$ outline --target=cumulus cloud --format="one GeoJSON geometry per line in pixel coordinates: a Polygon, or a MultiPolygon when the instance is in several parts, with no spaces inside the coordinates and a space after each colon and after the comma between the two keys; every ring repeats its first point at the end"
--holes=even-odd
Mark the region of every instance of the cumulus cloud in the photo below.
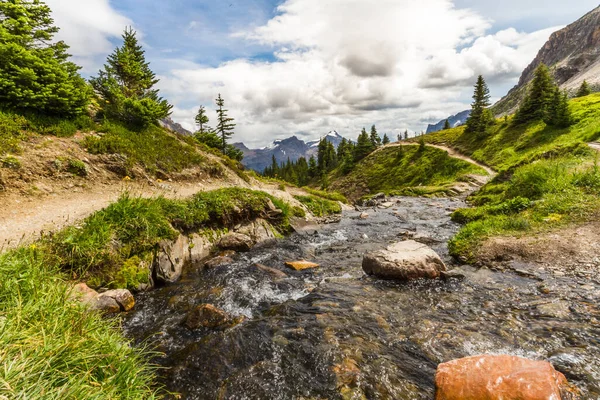
{"type": "Polygon", "coordinates": [[[71,47],[70,52],[73,56],[75,62],[82,66],[85,72],[94,72],[100,63],[113,49],[113,45],[110,40],[119,37],[126,26],[132,26],[133,22],[113,9],[108,0],[45,0],[52,10],[56,25],[61,28],[57,36],[58,40],[63,40],[71,47]]]}
{"type": "Polygon", "coordinates": [[[533,33],[523,33],[511,28],[486,36],[492,22],[469,9],[457,9],[450,0],[380,0],[375,3],[369,0],[288,0],[279,6],[277,15],[261,27],[234,34],[252,45],[258,43],[272,49],[276,60],[267,62],[238,59],[213,67],[184,63],[161,78],[161,91],[176,104],[187,104],[187,108],[175,108],[174,117],[192,130],[195,108],[188,106],[193,102],[211,107],[218,92],[222,94],[230,111],[238,124],[235,139],[253,146],[261,146],[274,139],[299,134],[314,138],[333,128],[353,138],[364,127],[376,123],[380,131],[394,135],[408,129],[419,131],[425,122],[444,118],[468,107],[471,88],[477,75],[482,73],[492,84],[515,81],[556,27],[533,33]]]}

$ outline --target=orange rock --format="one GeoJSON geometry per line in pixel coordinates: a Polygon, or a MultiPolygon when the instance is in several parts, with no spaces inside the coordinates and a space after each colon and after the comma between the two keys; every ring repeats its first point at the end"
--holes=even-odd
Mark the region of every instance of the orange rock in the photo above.
{"type": "Polygon", "coordinates": [[[436,400],[559,400],[576,399],[569,395],[570,387],[564,375],[554,369],[550,363],[543,361],[535,361],[513,356],[503,355],[482,355],[455,360],[439,365],[436,374],[436,400]]]}
{"type": "Polygon", "coordinates": [[[288,267],[297,271],[302,271],[304,270],[318,268],[319,264],[314,263],[305,261],[294,261],[292,262],[287,262],[284,264],[288,267]]]}

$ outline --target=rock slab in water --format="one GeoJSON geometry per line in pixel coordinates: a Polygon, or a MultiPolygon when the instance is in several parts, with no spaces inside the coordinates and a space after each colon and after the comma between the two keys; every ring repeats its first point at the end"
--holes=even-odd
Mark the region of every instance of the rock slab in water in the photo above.
{"type": "Polygon", "coordinates": [[[187,316],[184,324],[190,329],[197,329],[201,327],[210,328],[217,328],[229,324],[231,320],[230,316],[225,311],[221,310],[210,304],[203,304],[194,308],[187,316]]]}
{"type": "Polygon", "coordinates": [[[212,269],[231,264],[235,261],[233,259],[227,256],[218,256],[205,262],[204,267],[208,269],[212,269]]]}
{"type": "Polygon", "coordinates": [[[442,271],[446,271],[446,266],[437,253],[426,245],[410,240],[391,245],[386,249],[364,255],[362,266],[363,270],[369,275],[373,275],[385,279],[390,279],[406,281],[424,278],[429,279],[436,279],[440,277],[442,271]]]}
{"type": "Polygon", "coordinates": [[[302,260],[303,261],[297,261],[287,262],[284,264],[288,267],[297,271],[302,271],[310,269],[314,269],[319,267],[319,264],[314,263],[302,260]]]}
{"type": "Polygon", "coordinates": [[[535,361],[513,356],[503,355],[482,355],[455,360],[439,365],[436,374],[436,400],[568,400],[576,398],[564,375],[554,369],[550,363],[543,361],[535,361]]]}
{"type": "Polygon", "coordinates": [[[254,246],[254,242],[251,237],[247,235],[239,233],[229,233],[220,239],[217,245],[220,249],[225,250],[232,250],[240,252],[247,252],[254,246]]]}

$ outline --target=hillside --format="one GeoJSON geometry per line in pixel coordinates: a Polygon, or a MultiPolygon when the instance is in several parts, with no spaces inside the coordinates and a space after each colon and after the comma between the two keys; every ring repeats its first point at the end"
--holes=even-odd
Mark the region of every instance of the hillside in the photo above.
{"type": "Polygon", "coordinates": [[[493,107],[494,113],[500,115],[513,114],[524,96],[527,85],[532,81],[536,69],[542,62],[550,67],[556,81],[561,88],[573,93],[581,84],[585,80],[594,87],[600,87],[600,6],[563,29],[552,34],[548,42],[544,45],[530,65],[525,69],[517,85],[502,99],[493,107]]]}
{"type": "Polygon", "coordinates": [[[445,195],[462,193],[471,190],[470,182],[479,182],[487,174],[485,170],[467,161],[452,157],[447,151],[429,146],[422,148],[416,145],[405,146],[392,144],[384,147],[372,153],[360,162],[347,174],[342,174],[340,170],[335,170],[329,175],[330,188],[343,194],[352,200],[356,200],[366,195],[382,192],[387,194],[404,195],[445,195]]]}
{"type": "MultiPolygon", "coordinates": [[[[571,224],[584,224],[593,219],[600,208],[600,170],[598,166],[598,150],[587,143],[600,139],[600,93],[589,96],[572,100],[570,104],[576,123],[569,128],[560,129],[547,126],[542,122],[536,122],[526,125],[513,125],[510,118],[492,127],[485,136],[478,137],[466,133],[462,127],[439,132],[424,137],[425,142],[450,146],[467,155],[500,171],[497,177],[472,196],[470,200],[475,208],[456,212],[453,219],[467,224],[450,245],[455,255],[470,261],[480,259],[481,244],[496,236],[530,236],[563,228],[571,224]]],[[[489,253],[503,252],[497,249],[489,253]]]]}
{"type": "Polygon", "coordinates": [[[432,124],[428,125],[426,132],[427,134],[437,132],[443,130],[445,125],[446,120],[448,121],[451,127],[455,127],[459,126],[464,125],[472,110],[467,110],[451,116],[446,119],[440,121],[436,124],[432,124]]]}

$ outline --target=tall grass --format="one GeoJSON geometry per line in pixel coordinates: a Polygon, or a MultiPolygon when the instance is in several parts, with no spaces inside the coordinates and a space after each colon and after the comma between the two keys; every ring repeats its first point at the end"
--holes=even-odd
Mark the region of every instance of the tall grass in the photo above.
{"type": "Polygon", "coordinates": [[[294,196],[296,200],[297,200],[306,206],[313,215],[317,217],[321,217],[333,214],[338,214],[342,212],[342,209],[338,202],[329,200],[315,196],[309,195],[307,196],[294,196]]]}
{"type": "Polygon", "coordinates": [[[39,249],[32,246],[0,255],[0,337],[0,397],[11,399],[153,399],[158,397],[153,385],[153,369],[147,364],[145,351],[134,350],[120,334],[115,322],[102,319],[98,314],[88,312],[81,306],[67,299],[69,287],[52,258],[39,249]]]}

